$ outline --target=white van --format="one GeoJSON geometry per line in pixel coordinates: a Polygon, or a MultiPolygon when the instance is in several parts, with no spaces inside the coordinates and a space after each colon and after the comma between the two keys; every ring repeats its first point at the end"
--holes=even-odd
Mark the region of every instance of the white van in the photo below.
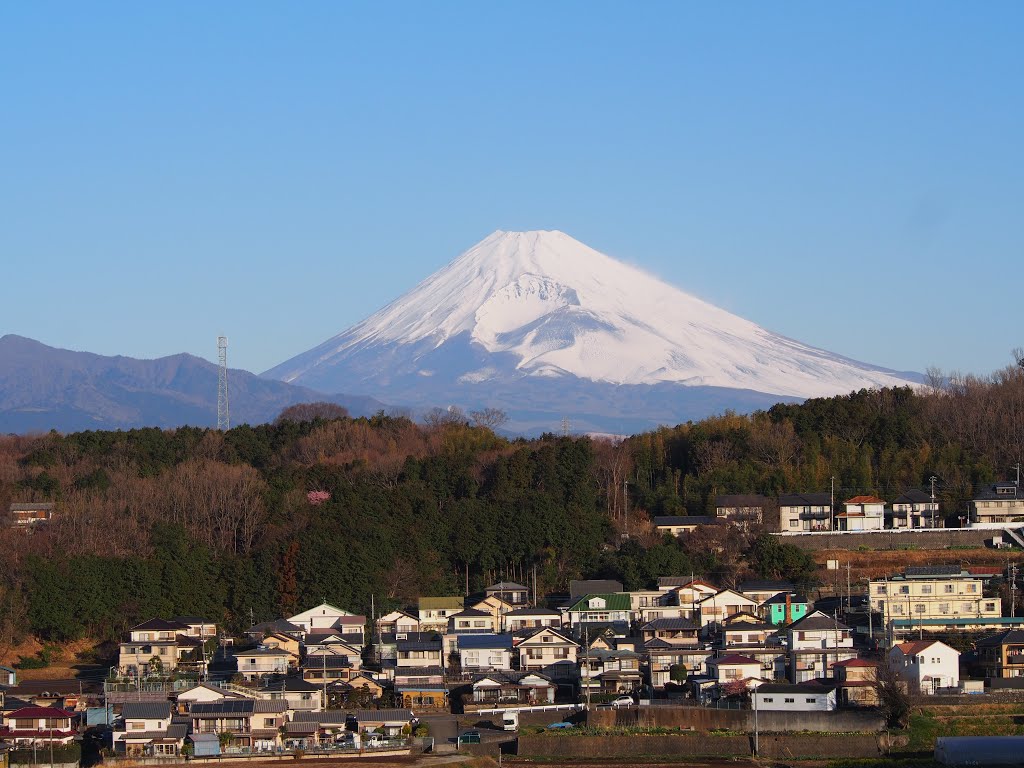
{"type": "Polygon", "coordinates": [[[519,711],[509,711],[502,714],[502,727],[504,731],[516,731],[519,727],[519,711]]]}

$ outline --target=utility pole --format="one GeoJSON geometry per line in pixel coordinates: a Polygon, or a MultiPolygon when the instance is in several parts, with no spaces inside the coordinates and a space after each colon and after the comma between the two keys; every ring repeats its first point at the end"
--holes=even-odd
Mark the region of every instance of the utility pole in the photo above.
{"type": "Polygon", "coordinates": [[[830,491],[830,522],[831,530],[835,532],[835,505],[834,501],[835,479],[834,475],[829,479],[831,480],[830,491]]]}
{"type": "Polygon", "coordinates": [[[586,699],[588,717],[591,710],[591,670],[589,662],[589,627],[584,627],[584,641],[585,645],[584,658],[584,662],[587,674],[586,699]]]}
{"type": "Polygon", "coordinates": [[[1010,585],[1010,589],[1011,603],[1010,607],[1011,611],[1011,618],[1015,618],[1015,601],[1016,579],[1016,563],[1009,565],[1010,585]]]}
{"type": "Polygon", "coordinates": [[[754,705],[754,749],[753,749],[755,759],[758,755],[759,749],[759,726],[758,721],[757,688],[755,687],[752,693],[754,705]]]}
{"type": "Polygon", "coordinates": [[[937,512],[935,498],[935,484],[938,478],[933,475],[930,479],[931,491],[931,527],[935,528],[935,517],[937,512]]]}
{"type": "Polygon", "coordinates": [[[851,564],[848,560],[846,569],[847,571],[847,589],[846,612],[847,614],[852,608],[852,599],[851,576],[851,564]]]}

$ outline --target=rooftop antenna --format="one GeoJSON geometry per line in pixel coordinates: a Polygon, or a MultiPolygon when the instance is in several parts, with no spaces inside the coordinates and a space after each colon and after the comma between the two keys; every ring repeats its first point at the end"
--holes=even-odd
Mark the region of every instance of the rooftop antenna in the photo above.
{"type": "Polygon", "coordinates": [[[230,428],[229,412],[227,368],[227,351],[228,341],[226,336],[218,336],[218,394],[217,417],[217,429],[224,432],[230,428]]]}

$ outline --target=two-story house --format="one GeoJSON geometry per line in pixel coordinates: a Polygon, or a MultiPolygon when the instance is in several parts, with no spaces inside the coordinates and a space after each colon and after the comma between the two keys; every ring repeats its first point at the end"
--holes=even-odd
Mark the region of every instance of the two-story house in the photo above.
{"type": "Polygon", "coordinates": [[[378,634],[402,634],[419,631],[419,619],[411,614],[400,610],[396,610],[377,618],[374,631],[378,634]]]}
{"type": "Polygon", "coordinates": [[[715,628],[729,617],[742,612],[756,612],[760,603],[734,590],[726,589],[706,597],[698,603],[698,618],[702,626],[715,628]]]}
{"type": "Polygon", "coordinates": [[[814,611],[801,619],[789,625],[786,630],[789,661],[790,681],[794,683],[805,682],[812,679],[829,677],[834,673],[833,664],[858,657],[853,647],[853,633],[849,627],[820,611],[814,611]]]}
{"type": "Polygon", "coordinates": [[[528,597],[529,591],[526,586],[513,582],[503,581],[486,587],[484,592],[486,597],[497,597],[514,608],[522,607],[528,604],[528,597]]]}
{"type": "Polygon", "coordinates": [[[535,630],[529,635],[519,640],[515,647],[519,657],[519,670],[539,672],[550,679],[562,681],[575,679],[578,672],[577,666],[580,644],[571,639],[560,630],[550,627],[543,627],[535,630]]]}
{"type": "Polygon", "coordinates": [[[900,677],[906,681],[911,692],[927,694],[937,693],[940,689],[958,687],[960,682],[959,665],[959,652],[940,641],[915,641],[895,644],[890,650],[888,658],[890,663],[900,677]]]}
{"type": "Polygon", "coordinates": [[[619,649],[584,650],[579,657],[580,690],[603,694],[616,693],[631,693],[639,688],[642,681],[640,666],[641,655],[631,650],[619,649]]]}
{"type": "Polygon", "coordinates": [[[984,670],[984,675],[989,678],[1007,678],[1024,677],[1024,630],[1011,629],[980,638],[976,643],[978,659],[984,670]]]}
{"type": "Polygon", "coordinates": [[[642,652],[646,655],[649,680],[653,687],[660,690],[669,682],[681,684],[690,676],[701,675],[705,669],[707,660],[713,656],[713,651],[688,642],[680,643],[653,637],[642,645],[642,652]]]}
{"type": "Polygon", "coordinates": [[[975,490],[974,497],[969,504],[970,519],[972,523],[996,523],[1019,522],[1024,521],[1024,495],[1015,482],[1003,481],[979,487],[975,490]]]}
{"type": "Polygon", "coordinates": [[[498,629],[498,619],[490,613],[474,608],[467,608],[448,617],[448,634],[494,634],[498,629]]]}
{"type": "Polygon", "coordinates": [[[876,661],[858,658],[854,658],[832,664],[833,674],[837,687],[837,699],[839,706],[858,706],[873,707],[878,705],[879,701],[877,690],[877,675],[878,665],[876,661]]]}
{"type": "Polygon", "coordinates": [[[303,632],[307,633],[319,630],[338,630],[344,634],[357,630],[362,635],[366,620],[364,616],[358,616],[348,611],[338,608],[327,603],[323,603],[312,608],[287,618],[288,622],[301,628],[303,632]],[[347,623],[347,629],[342,629],[342,619],[356,619],[347,623]],[[356,630],[354,626],[358,624],[360,628],[356,630]]]}
{"type": "Polygon", "coordinates": [[[221,701],[193,704],[189,713],[193,733],[223,735],[229,749],[233,747],[256,751],[272,751],[281,744],[280,733],[286,721],[287,702],[280,700],[256,699],[226,699],[221,701]]]}
{"type": "Polygon", "coordinates": [[[629,593],[615,593],[613,594],[588,594],[569,606],[568,611],[570,626],[575,627],[582,624],[592,624],[629,623],[632,617],[631,610],[631,599],[629,593]]]}
{"type": "Polygon", "coordinates": [[[418,601],[418,616],[420,624],[420,631],[434,631],[443,632],[447,630],[449,617],[462,611],[465,606],[465,598],[460,596],[445,596],[441,597],[420,597],[418,601]]]}
{"type": "Polygon", "coordinates": [[[183,661],[197,670],[203,667],[205,660],[202,653],[202,639],[185,635],[191,627],[180,622],[155,618],[132,627],[129,631],[127,639],[119,644],[118,670],[121,674],[127,676],[142,676],[167,674],[181,666],[183,661]]]}
{"type": "Polygon", "coordinates": [[[396,645],[396,667],[400,669],[406,667],[418,668],[423,667],[444,667],[444,649],[442,637],[436,633],[420,632],[405,639],[397,640],[396,645]]]}
{"type": "Polygon", "coordinates": [[[775,595],[761,604],[760,611],[767,621],[778,626],[785,626],[804,617],[809,612],[810,604],[807,598],[801,595],[787,593],[775,595]]]}
{"type": "Polygon", "coordinates": [[[838,529],[842,531],[855,531],[884,530],[886,500],[868,495],[859,495],[851,498],[843,502],[844,510],[836,515],[838,529]]]}
{"type": "Polygon", "coordinates": [[[943,528],[939,510],[939,502],[935,500],[927,493],[918,489],[910,489],[901,494],[892,503],[892,528],[897,529],[943,528]]]}
{"type": "Polygon", "coordinates": [[[234,656],[237,667],[237,672],[250,682],[258,682],[266,680],[270,675],[283,675],[287,674],[292,657],[286,650],[262,646],[254,649],[234,651],[234,656]]]}
{"type": "Polygon", "coordinates": [[[512,670],[513,643],[512,636],[507,634],[470,634],[458,636],[457,643],[461,669],[465,672],[512,670]]]}
{"type": "Polygon", "coordinates": [[[651,522],[657,532],[663,534],[668,534],[676,537],[692,532],[702,525],[712,525],[718,522],[717,517],[707,516],[652,516],[651,522]]]}
{"type": "Polygon", "coordinates": [[[714,501],[715,515],[718,520],[723,520],[745,529],[755,525],[761,525],[764,521],[766,511],[770,504],[769,499],[759,494],[729,494],[717,496],[714,501]]]}
{"type": "Polygon", "coordinates": [[[121,713],[121,725],[113,732],[113,747],[116,754],[132,756],[175,756],[180,754],[188,731],[187,724],[172,723],[173,710],[169,701],[162,702],[127,702],[123,705],[121,713]]]}
{"type": "Polygon", "coordinates": [[[507,632],[515,632],[525,629],[548,626],[561,627],[561,613],[551,609],[535,607],[524,607],[510,611],[504,615],[504,625],[503,630],[507,632]]]}
{"type": "Polygon", "coordinates": [[[827,493],[804,493],[800,494],[783,494],[778,499],[780,523],[780,531],[785,532],[806,532],[827,531],[832,529],[833,512],[831,495],[827,493]]]}
{"type": "Polygon", "coordinates": [[[30,705],[6,712],[3,719],[4,724],[0,731],[0,740],[8,741],[16,746],[31,747],[45,747],[51,745],[67,745],[73,742],[76,734],[74,729],[75,713],[60,708],[35,706],[30,705]]]}

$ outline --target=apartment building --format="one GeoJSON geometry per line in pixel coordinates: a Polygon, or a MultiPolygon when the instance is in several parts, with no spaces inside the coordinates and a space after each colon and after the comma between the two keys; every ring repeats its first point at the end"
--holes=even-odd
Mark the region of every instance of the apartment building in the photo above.
{"type": "Polygon", "coordinates": [[[1024,496],[1015,482],[998,482],[977,489],[969,506],[970,519],[972,523],[993,523],[1024,522],[1024,496]]]}
{"type": "Polygon", "coordinates": [[[827,531],[832,529],[832,496],[827,493],[805,493],[803,494],[785,494],[780,496],[778,502],[779,506],[780,530],[795,532],[827,531]]]}
{"type": "Polygon", "coordinates": [[[983,595],[983,579],[961,569],[959,565],[941,566],[907,567],[903,574],[880,580],[869,581],[869,598],[873,609],[881,612],[884,622],[901,619],[999,618],[1002,614],[1001,598],[983,595]]]}

